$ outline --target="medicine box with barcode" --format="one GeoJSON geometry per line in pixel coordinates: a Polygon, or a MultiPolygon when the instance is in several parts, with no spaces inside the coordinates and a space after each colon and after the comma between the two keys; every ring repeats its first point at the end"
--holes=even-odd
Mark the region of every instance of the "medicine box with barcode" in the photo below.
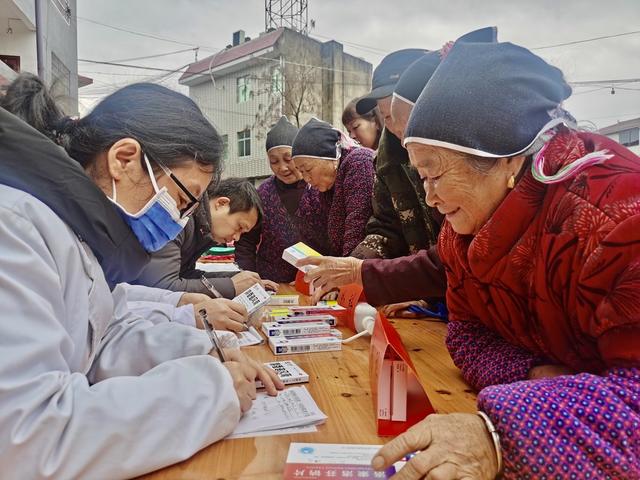
{"type": "Polygon", "coordinates": [[[341,350],[342,344],[342,335],[340,331],[333,329],[327,334],[308,335],[296,336],[285,336],[269,337],[269,344],[272,351],[276,355],[294,354],[341,350]]]}
{"type": "Polygon", "coordinates": [[[269,305],[277,307],[280,306],[299,306],[299,295],[281,295],[273,294],[270,301],[269,305]]]}
{"type": "MultiPolygon", "coordinates": [[[[270,362],[264,363],[264,365],[274,370],[282,382],[286,385],[301,383],[305,383],[309,381],[309,375],[303,370],[293,361],[276,361],[274,362],[270,362]]],[[[260,380],[256,380],[256,388],[263,388],[264,386],[260,380]]]]}
{"type": "Polygon", "coordinates": [[[327,323],[323,321],[311,321],[307,322],[286,323],[270,322],[266,322],[262,324],[263,333],[268,337],[279,336],[292,336],[325,333],[330,332],[331,326],[327,323]]]}
{"type": "Polygon", "coordinates": [[[277,315],[270,314],[267,319],[271,322],[276,322],[282,324],[314,322],[323,322],[333,327],[335,327],[337,323],[336,317],[329,315],[307,315],[293,316],[277,314],[277,315]]]}
{"type": "Polygon", "coordinates": [[[234,298],[233,301],[242,304],[247,309],[248,315],[251,315],[269,303],[271,297],[261,284],[257,283],[234,298]]]}
{"type": "MultiPolygon", "coordinates": [[[[289,263],[295,267],[298,261],[308,257],[321,256],[321,254],[316,251],[302,242],[300,242],[290,247],[289,247],[283,251],[282,258],[289,263]]],[[[315,266],[305,266],[298,269],[306,273],[315,266]]]]}

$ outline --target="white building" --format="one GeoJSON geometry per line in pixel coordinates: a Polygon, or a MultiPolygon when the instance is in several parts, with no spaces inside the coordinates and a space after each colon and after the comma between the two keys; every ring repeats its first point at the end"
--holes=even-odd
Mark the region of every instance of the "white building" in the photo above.
{"type": "Polygon", "coordinates": [[[369,92],[372,65],[360,58],[344,53],[342,44],[334,41],[321,42],[287,28],[279,28],[264,33],[251,41],[241,30],[233,34],[233,44],[220,52],[190,65],[179,81],[189,87],[189,94],[217,128],[225,143],[225,176],[236,176],[256,179],[270,175],[265,149],[266,133],[283,113],[294,123],[304,124],[310,117],[315,116],[341,128],[341,116],[345,105],[352,99],[369,92]]]}
{"type": "Polygon", "coordinates": [[[46,84],[51,86],[52,91],[67,113],[72,114],[77,113],[78,87],[91,83],[91,79],[77,76],[77,43],[76,0],[0,0],[0,86],[8,84],[20,72],[39,73],[38,56],[38,38],[41,38],[41,73],[46,84]],[[38,26],[42,27],[38,36],[38,26]]]}
{"type": "Polygon", "coordinates": [[[607,136],[625,146],[638,155],[640,155],[640,117],[625,121],[619,122],[613,125],[600,129],[599,133],[607,136]]]}

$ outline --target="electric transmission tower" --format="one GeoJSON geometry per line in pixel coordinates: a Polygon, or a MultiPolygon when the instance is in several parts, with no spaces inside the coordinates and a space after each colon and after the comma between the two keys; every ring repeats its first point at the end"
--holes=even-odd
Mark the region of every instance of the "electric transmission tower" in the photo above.
{"type": "Polygon", "coordinates": [[[309,34],[308,4],[308,0],[265,0],[265,31],[274,28],[287,27],[303,34],[309,34]]]}

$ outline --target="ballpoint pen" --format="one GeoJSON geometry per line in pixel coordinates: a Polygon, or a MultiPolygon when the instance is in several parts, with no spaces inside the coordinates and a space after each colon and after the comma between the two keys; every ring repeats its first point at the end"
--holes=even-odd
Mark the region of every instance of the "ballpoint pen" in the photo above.
{"type": "Polygon", "coordinates": [[[407,310],[413,313],[430,317],[438,318],[444,320],[448,320],[448,311],[445,304],[442,302],[435,302],[433,310],[416,305],[412,305],[407,308],[407,310]]]}
{"type": "Polygon", "coordinates": [[[223,364],[226,360],[221,344],[216,332],[211,326],[208,321],[207,314],[205,309],[200,309],[198,312],[202,320],[203,325],[220,360],[223,364]]]}
{"type": "MultiPolygon", "coordinates": [[[[207,278],[205,275],[202,275],[200,279],[203,285],[214,297],[218,299],[223,298],[223,296],[213,285],[207,278]]],[[[245,330],[249,330],[250,325],[248,321],[243,323],[245,330]]]]}
{"type": "Polygon", "coordinates": [[[223,298],[223,296],[209,281],[206,276],[202,275],[200,281],[201,279],[201,282],[208,291],[216,298],[223,298]]]}

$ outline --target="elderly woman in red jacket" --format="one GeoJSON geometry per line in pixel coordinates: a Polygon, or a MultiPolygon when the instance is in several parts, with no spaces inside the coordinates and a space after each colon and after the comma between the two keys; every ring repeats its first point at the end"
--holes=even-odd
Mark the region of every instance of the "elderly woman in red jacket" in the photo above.
{"type": "Polygon", "coordinates": [[[640,478],[640,158],[606,137],[575,131],[571,117],[559,107],[571,92],[560,71],[527,50],[509,43],[489,44],[456,44],[424,89],[413,111],[404,137],[411,161],[424,181],[427,203],[445,215],[438,251],[447,271],[449,320],[447,347],[467,381],[480,390],[478,400],[479,414],[432,415],[383,447],[372,464],[383,469],[408,453],[418,451],[395,478],[493,478],[502,470],[505,478],[640,478]]]}

